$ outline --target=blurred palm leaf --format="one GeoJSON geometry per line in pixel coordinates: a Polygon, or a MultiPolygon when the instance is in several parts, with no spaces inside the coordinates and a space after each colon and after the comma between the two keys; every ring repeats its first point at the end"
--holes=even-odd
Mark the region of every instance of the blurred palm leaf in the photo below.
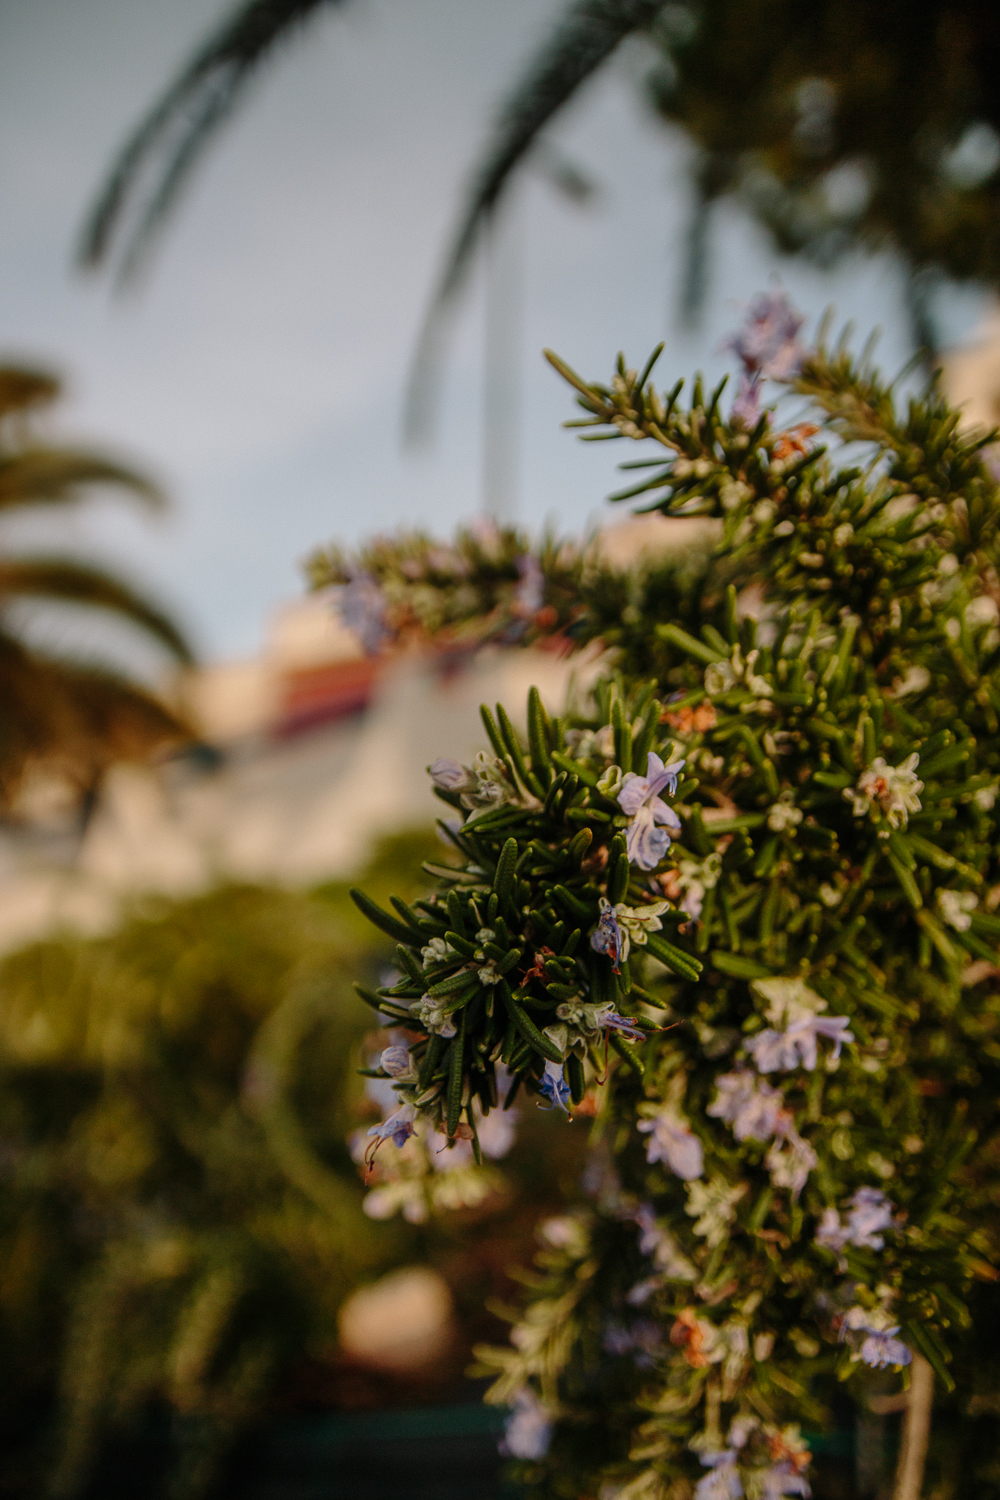
{"type": "Polygon", "coordinates": [[[256,69],[321,6],[343,4],[345,0],[251,0],[241,6],[211,35],[132,134],[116,160],[85,226],[80,251],[84,264],[96,265],[106,257],[129,201],[148,165],[159,157],[163,164],[125,245],[119,272],[124,280],[136,271],[207,143],[233,110],[256,69]]]}
{"type": "Polygon", "coordinates": [[[663,0],[574,0],[550,37],[502,107],[492,135],[474,172],[445,261],[438,286],[421,330],[407,394],[405,429],[411,439],[425,429],[434,400],[439,352],[445,318],[468,273],[479,239],[514,171],[531,151],[549,121],[608,59],[627,35],[651,25],[663,0]]]}
{"type": "MultiPolygon", "coordinates": [[[[248,0],[211,35],[136,128],[116,158],[86,222],[79,255],[84,265],[96,266],[110,257],[116,237],[120,242],[118,278],[126,281],[139,269],[202,152],[233,110],[256,70],[316,12],[325,6],[343,6],[348,0],[248,0]],[[148,171],[153,181],[129,229],[124,221],[148,171]]],[[[473,176],[473,185],[439,284],[439,300],[446,303],[461,284],[480,231],[510,175],[538,137],[545,124],[610,55],[628,33],[651,25],[663,0],[575,0],[501,111],[494,136],[473,176]]]]}
{"type": "Polygon", "coordinates": [[[5,631],[0,630],[0,693],[4,705],[0,714],[0,808],[12,803],[27,770],[40,764],[85,792],[94,786],[107,766],[119,761],[144,759],[157,747],[180,739],[191,733],[161,701],[123,676],[107,670],[60,662],[30,651],[5,631]]]}
{"type": "Polygon", "coordinates": [[[0,558],[0,596],[25,596],[42,597],[109,610],[138,625],[155,638],[179,661],[190,664],[192,657],[190,647],[174,623],[164,614],[123,582],[100,570],[69,560],[50,558],[7,560],[0,558]]]}
{"type": "MultiPolygon", "coordinates": [[[[632,31],[648,31],[659,55],[649,80],[649,99],[664,121],[681,127],[697,147],[692,163],[696,203],[689,230],[688,303],[697,302],[704,285],[709,211],[722,195],[734,196],[769,230],[778,249],[828,265],[861,246],[895,249],[906,269],[917,341],[934,340],[926,304],[934,279],[942,276],[1000,284],[1000,99],[993,83],[1000,54],[1000,16],[975,0],[823,0],[807,8],[791,0],[573,0],[509,97],[472,177],[423,334],[409,400],[410,425],[419,420],[426,379],[442,330],[441,319],[461,282],[480,233],[510,177],[550,120],[632,31]]],[[[128,277],[141,263],[194,163],[263,61],[321,7],[346,0],[249,0],[211,36],[127,142],[112,169],[86,227],[81,257],[96,266],[120,244],[119,275],[128,277]],[[154,183],[130,230],[123,222],[147,171],[154,183]]]]}
{"type": "Polygon", "coordinates": [[[158,510],[164,506],[164,497],[153,481],[134,470],[100,455],[82,450],[63,450],[38,447],[0,456],[0,510],[32,503],[59,504],[76,503],[81,486],[109,484],[124,488],[135,498],[158,510]]]}
{"type": "MultiPolygon", "coordinates": [[[[191,650],[178,628],[162,611],[123,581],[98,568],[61,557],[0,557],[0,807],[10,805],[28,768],[41,763],[83,789],[93,788],[105,767],[114,760],[146,757],[152,749],[191,733],[175,714],[143,687],[119,672],[46,656],[20,640],[8,606],[23,599],[67,603],[101,611],[139,629],[181,664],[191,662],[191,650]]],[[[79,505],[94,485],[108,485],[147,506],[162,507],[164,499],[157,485],[145,475],[99,453],[42,445],[31,430],[33,413],[56,399],[61,386],[49,373],[0,366],[0,517],[37,505],[79,505]]]]}

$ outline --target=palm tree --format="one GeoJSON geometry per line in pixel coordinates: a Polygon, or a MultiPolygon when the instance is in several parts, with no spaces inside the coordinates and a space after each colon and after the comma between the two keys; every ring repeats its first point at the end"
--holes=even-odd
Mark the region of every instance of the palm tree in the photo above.
{"type": "MultiPolygon", "coordinates": [[[[183,722],[152,694],[120,672],[42,653],[19,636],[13,605],[24,600],[57,601],[102,611],[129,623],[160,644],[176,662],[190,663],[192,653],[180,632],[167,617],[119,578],[70,558],[51,556],[9,556],[0,550],[0,809],[9,809],[28,769],[41,766],[65,779],[85,794],[92,791],[109,762],[146,756],[152,750],[190,734],[183,722]]],[[[35,436],[34,414],[57,399],[61,385],[50,374],[0,365],[0,520],[32,506],[78,506],[90,487],[110,485],[154,510],[164,504],[161,492],[149,478],[96,452],[48,445],[35,436]]]]}
{"type": "MultiPolygon", "coordinates": [[[[779,248],[828,264],[860,244],[892,248],[907,266],[917,342],[933,342],[928,297],[938,275],[1000,285],[1000,95],[994,85],[1000,58],[1000,11],[969,0],[723,0],[572,0],[534,61],[509,94],[471,177],[420,344],[426,361],[440,335],[440,315],[459,291],[480,238],[507,185],[551,120],[630,34],[643,33],[656,53],[647,94],[663,121],[682,126],[696,146],[693,169],[696,204],[691,223],[687,301],[698,300],[711,207],[725,196],[738,198],[769,230],[779,248]]],[[[324,8],[344,6],[348,0],[244,0],[199,49],[130,137],[114,164],[85,227],[80,258],[93,267],[117,254],[119,276],[131,277],[146,256],[199,156],[235,106],[256,70],[324,8]]]]}

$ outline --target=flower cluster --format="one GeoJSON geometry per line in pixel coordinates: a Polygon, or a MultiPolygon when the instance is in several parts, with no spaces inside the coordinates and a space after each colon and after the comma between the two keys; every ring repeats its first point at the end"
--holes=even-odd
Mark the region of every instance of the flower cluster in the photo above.
{"type": "Polygon", "coordinates": [[[812,1456],[797,1424],[778,1429],[772,1424],[763,1424],[753,1414],[736,1417],[730,1427],[725,1448],[714,1447],[711,1435],[705,1434],[694,1444],[702,1465],[710,1471],[695,1486],[695,1500],[741,1500],[745,1495],[757,1500],[778,1500],[782,1497],[796,1495],[809,1498],[811,1490],[805,1476],[812,1456]]]}
{"type": "Polygon", "coordinates": [[[891,828],[905,827],[910,815],[921,810],[919,795],[924,786],[915,773],[919,762],[919,754],[915,752],[896,768],[888,766],[883,757],[876,757],[872,764],[859,777],[856,788],[846,788],[844,794],[851,803],[855,817],[863,817],[877,807],[891,828]]]}

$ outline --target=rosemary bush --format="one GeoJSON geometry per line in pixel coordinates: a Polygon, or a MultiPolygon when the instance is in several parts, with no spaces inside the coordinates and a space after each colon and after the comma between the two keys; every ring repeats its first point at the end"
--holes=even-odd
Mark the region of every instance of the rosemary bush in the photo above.
{"type": "Polygon", "coordinates": [[[362,995],[398,1028],[377,1072],[393,1080],[398,1106],[370,1135],[370,1159],[434,1131],[477,1152],[483,1125],[518,1098],[593,1117],[591,1158],[578,1208],[546,1226],[538,1274],[508,1348],[480,1351],[496,1400],[513,1406],[506,1445],[532,1495],[630,1500],[762,1500],[810,1493],[810,1434],[830,1428],[846,1392],[861,1406],[930,1367],[945,1414],[932,1455],[945,1495],[956,1492],[955,1427],[982,1494],[1000,1493],[994,1443],[981,1446],[982,1422],[995,1415],[997,1236],[1000,878],[996,863],[1000,670],[999,494],[984,434],[966,434],[936,390],[900,403],[866,356],[797,342],[799,321],[779,295],[759,299],[733,346],[744,368],[735,402],[679,384],[664,394],[621,360],[610,386],[588,384],[550,355],[578,395],[588,436],[649,440],[657,448],[627,492],[667,515],[703,515],[716,521],[716,543],[701,556],[627,578],[579,567],[575,639],[602,638],[615,649],[591,699],[557,718],[531,693],[524,739],[501,706],[483,711],[486,745],[470,768],[442,756],[430,769],[460,866],[428,865],[437,893],[388,912],[357,891],[357,905],[397,942],[399,982],[362,995]],[[789,417],[762,403],[768,377],[801,403],[789,417]]]}

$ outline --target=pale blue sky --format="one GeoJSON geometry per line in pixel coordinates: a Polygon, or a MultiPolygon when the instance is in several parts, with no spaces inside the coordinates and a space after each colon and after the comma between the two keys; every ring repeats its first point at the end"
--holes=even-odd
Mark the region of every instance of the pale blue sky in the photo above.
{"type": "MultiPolygon", "coordinates": [[[[228,2],[206,0],[3,0],[0,17],[0,350],[56,364],[72,384],[62,425],[140,457],[164,480],[176,501],[171,518],[150,528],[103,504],[73,531],[79,547],[110,554],[178,613],[206,656],[254,651],[268,610],[300,589],[299,561],[315,543],[334,537],[348,541],[405,522],[445,531],[480,505],[482,277],[472,287],[456,330],[438,439],[426,454],[400,451],[399,425],[405,367],[461,187],[502,91],[565,0],[358,0],[341,15],[329,14],[275,61],[202,169],[143,286],[125,301],[72,269],[71,251],[85,205],[120,137],[228,2]]],[[[717,348],[747,299],[776,273],[812,322],[831,300],[864,331],[882,325],[884,363],[895,367],[909,354],[897,270],[885,260],[858,260],[832,277],[778,260],[755,229],[727,213],[716,224],[708,305],[699,330],[678,327],[674,296],[687,206],[684,144],[654,122],[641,101],[644,50],[636,43],[586,90],[554,130],[554,140],[601,184],[597,201],[583,210],[558,200],[541,180],[524,180],[519,207],[525,285],[520,516],[533,527],[552,517],[562,529],[580,528],[601,511],[619,451],[579,446],[558,424],[571,413],[569,395],[539,356],[548,344],[594,379],[607,374],[619,346],[637,363],[664,336],[663,380],[701,365],[713,377],[727,367],[717,348]]],[[[968,296],[952,306],[953,333],[966,333],[976,311],[968,296]]]]}

